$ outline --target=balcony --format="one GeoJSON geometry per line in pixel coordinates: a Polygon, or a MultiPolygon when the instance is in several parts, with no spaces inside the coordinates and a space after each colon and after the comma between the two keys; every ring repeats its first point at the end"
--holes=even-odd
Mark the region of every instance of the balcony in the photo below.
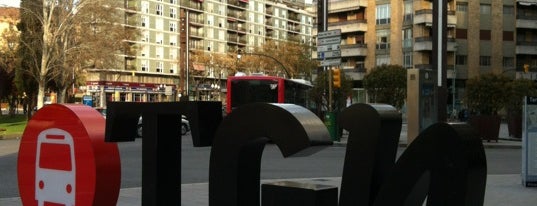
{"type": "Polygon", "coordinates": [[[367,20],[363,19],[364,20],[354,20],[338,22],[328,23],[328,30],[334,30],[341,29],[341,33],[360,32],[366,32],[367,30],[367,20]]]}
{"type": "Polygon", "coordinates": [[[430,69],[428,70],[432,69],[432,65],[430,64],[417,64],[413,66],[417,69],[430,69]]]}
{"type": "Polygon", "coordinates": [[[533,3],[537,3],[537,0],[518,0],[515,2],[520,2],[533,3]]]}
{"type": "Polygon", "coordinates": [[[190,25],[198,27],[203,27],[204,25],[204,19],[202,18],[192,18],[188,19],[190,20],[190,25]]]}
{"type": "Polygon", "coordinates": [[[331,13],[345,12],[346,11],[358,10],[358,9],[367,7],[367,0],[346,0],[342,1],[338,1],[330,2],[328,8],[328,12],[331,13]]]}
{"type": "Polygon", "coordinates": [[[537,16],[530,16],[518,14],[516,18],[516,28],[536,29],[537,29],[537,16]]]}
{"type": "Polygon", "coordinates": [[[533,55],[537,55],[537,42],[528,42],[519,41],[516,45],[516,49],[515,53],[518,54],[533,55]]]}
{"type": "Polygon", "coordinates": [[[414,51],[432,51],[433,42],[432,41],[432,37],[417,37],[415,38],[414,47],[414,51]]]}
{"type": "Polygon", "coordinates": [[[433,10],[431,9],[423,9],[415,12],[414,19],[414,24],[424,24],[427,26],[432,26],[433,18],[433,10]]]}
{"type": "Polygon", "coordinates": [[[192,30],[190,32],[190,37],[199,38],[203,39],[204,38],[204,34],[203,30],[200,31],[192,30]]]}
{"type": "Polygon", "coordinates": [[[366,56],[367,56],[367,45],[365,44],[348,44],[346,45],[342,45],[340,46],[341,50],[341,56],[344,57],[366,56]]]}
{"type": "Polygon", "coordinates": [[[228,0],[227,3],[228,7],[233,7],[237,8],[246,9],[248,5],[248,1],[246,0],[228,0]]]}
{"type": "Polygon", "coordinates": [[[191,11],[197,11],[201,13],[204,9],[203,4],[202,2],[191,0],[181,0],[180,3],[180,5],[187,8],[191,11]]]}
{"type": "Polygon", "coordinates": [[[447,14],[447,27],[450,27],[455,28],[457,24],[457,19],[456,12],[454,11],[448,11],[447,14]]]}
{"type": "Polygon", "coordinates": [[[128,14],[134,14],[137,12],[139,5],[138,7],[138,2],[134,1],[128,1],[127,4],[125,12],[128,14]]]}

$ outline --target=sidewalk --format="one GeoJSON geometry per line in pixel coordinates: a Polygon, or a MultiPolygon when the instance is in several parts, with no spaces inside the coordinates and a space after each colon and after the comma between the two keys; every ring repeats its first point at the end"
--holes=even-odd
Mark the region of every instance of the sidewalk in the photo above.
{"type": "MultiPolygon", "coordinates": [[[[507,205],[512,206],[523,206],[534,205],[537,201],[537,188],[527,188],[522,186],[520,182],[520,175],[488,175],[487,179],[487,183],[484,201],[484,206],[503,206],[507,205]]],[[[208,206],[208,183],[200,183],[198,184],[181,184],[181,205],[190,206],[208,206]]],[[[124,188],[126,189],[121,189],[117,205],[120,206],[126,206],[141,205],[141,188],[124,188]]],[[[326,178],[302,179],[288,179],[286,180],[303,182],[340,187],[341,181],[341,177],[328,177],[326,178]]],[[[0,200],[0,205],[5,206],[21,206],[20,198],[5,198],[0,200]]],[[[273,182],[280,181],[282,180],[264,180],[261,182],[273,182]]]]}
{"type": "MultiPolygon", "coordinates": [[[[507,125],[505,122],[500,125],[499,138],[498,142],[494,141],[486,142],[488,141],[483,141],[484,148],[505,148],[520,149],[522,145],[521,139],[518,139],[509,137],[507,125]]],[[[408,143],[407,142],[407,124],[403,124],[402,126],[399,143],[399,147],[406,147],[408,143]]],[[[345,131],[340,141],[335,141],[333,146],[346,146],[348,133],[346,135],[345,131]]]]}

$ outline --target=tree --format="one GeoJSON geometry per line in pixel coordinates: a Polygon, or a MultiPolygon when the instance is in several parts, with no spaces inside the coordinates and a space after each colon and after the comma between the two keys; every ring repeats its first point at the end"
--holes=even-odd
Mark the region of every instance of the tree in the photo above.
{"type": "Polygon", "coordinates": [[[119,58],[118,54],[129,48],[130,44],[126,39],[132,39],[138,34],[136,30],[124,27],[124,14],[122,10],[124,1],[120,0],[63,0],[59,1],[47,0],[30,1],[21,0],[21,22],[24,33],[31,34],[22,40],[22,45],[27,55],[40,60],[32,64],[28,64],[26,68],[28,73],[34,78],[38,85],[37,102],[37,108],[43,107],[43,99],[47,86],[56,90],[64,97],[65,89],[76,81],[75,74],[85,69],[122,69],[124,63],[119,58]],[[31,51],[35,49],[40,51],[31,51]]]}
{"type": "Polygon", "coordinates": [[[367,92],[369,98],[369,102],[379,103],[383,103],[391,105],[397,108],[397,109],[401,109],[404,104],[406,97],[406,75],[407,71],[402,66],[398,65],[382,65],[376,67],[369,73],[364,76],[363,84],[367,92]]]}
{"type": "MultiPolygon", "coordinates": [[[[1,40],[0,55],[3,58],[0,58],[0,100],[6,100],[9,104],[9,114],[12,115],[15,113],[16,105],[19,100],[19,93],[17,89],[13,84],[15,77],[15,72],[19,66],[19,59],[16,54],[18,44],[19,32],[15,29],[15,25],[12,23],[7,28],[0,32],[1,36],[0,35],[1,40]]],[[[12,19],[18,19],[15,9],[11,10],[6,10],[9,17],[10,15],[12,19]]]]}
{"type": "Polygon", "coordinates": [[[255,54],[259,54],[254,62],[258,63],[252,68],[262,68],[263,70],[275,73],[285,73],[279,64],[275,64],[275,60],[282,64],[285,69],[291,74],[291,78],[303,77],[305,79],[311,80],[311,73],[319,64],[317,60],[312,59],[311,55],[312,47],[306,44],[302,43],[279,41],[268,41],[251,53],[255,54]],[[272,57],[273,59],[266,57],[272,57]]]}

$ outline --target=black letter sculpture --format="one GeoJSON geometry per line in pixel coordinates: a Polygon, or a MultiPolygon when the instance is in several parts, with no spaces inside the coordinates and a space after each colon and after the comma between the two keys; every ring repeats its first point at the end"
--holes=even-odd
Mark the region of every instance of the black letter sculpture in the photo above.
{"type": "Polygon", "coordinates": [[[255,206],[260,204],[260,175],[261,157],[265,144],[270,140],[279,147],[284,157],[301,154],[309,155],[321,148],[311,146],[332,144],[326,127],[317,116],[305,108],[290,104],[277,104],[255,103],[242,106],[235,110],[224,119],[216,133],[211,151],[209,178],[209,206],[255,206]]]}
{"type": "Polygon", "coordinates": [[[136,135],[136,127],[140,114],[143,118],[142,167],[142,205],[148,206],[163,205],[181,205],[180,189],[181,181],[181,139],[180,126],[182,113],[188,117],[191,127],[194,146],[210,146],[217,127],[222,119],[221,102],[172,102],[150,103],[116,102],[107,102],[108,107],[105,135],[105,140],[110,142],[133,141],[136,135]]]}
{"type": "Polygon", "coordinates": [[[395,108],[389,105],[378,104],[374,105],[364,104],[353,104],[341,112],[339,119],[341,126],[349,132],[342,178],[339,206],[371,205],[383,181],[393,167],[395,162],[402,122],[401,115],[395,108]]]}
{"type": "Polygon", "coordinates": [[[340,120],[342,126],[350,131],[341,186],[340,206],[355,205],[422,205],[426,196],[428,205],[483,205],[486,180],[486,159],[482,143],[475,130],[467,124],[455,124],[437,123],[424,130],[408,147],[394,165],[396,146],[400,130],[401,119],[393,107],[386,105],[376,105],[356,104],[349,107],[343,111],[340,120]]]}

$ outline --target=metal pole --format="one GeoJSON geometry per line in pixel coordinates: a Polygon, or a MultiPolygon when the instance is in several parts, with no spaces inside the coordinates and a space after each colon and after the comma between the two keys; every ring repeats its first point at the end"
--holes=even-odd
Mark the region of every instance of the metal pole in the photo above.
{"type": "Polygon", "coordinates": [[[456,106],[455,108],[456,100],[456,79],[457,75],[456,66],[456,60],[457,46],[454,47],[454,53],[453,68],[453,72],[452,95],[452,111],[453,113],[452,115],[455,119],[456,115],[456,106]]]}
{"type": "Polygon", "coordinates": [[[190,98],[189,89],[189,63],[190,65],[189,56],[190,49],[189,46],[189,30],[190,32],[189,25],[189,10],[186,10],[186,49],[186,53],[185,51],[186,57],[186,94],[188,98],[190,98]]]}

